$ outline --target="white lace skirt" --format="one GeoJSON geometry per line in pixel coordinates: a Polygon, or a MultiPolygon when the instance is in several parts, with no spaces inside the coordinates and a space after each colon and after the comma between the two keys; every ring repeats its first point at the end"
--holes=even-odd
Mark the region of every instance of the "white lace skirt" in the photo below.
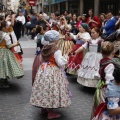
{"type": "Polygon", "coordinates": [[[78,70],[78,80],[77,78],[78,83],[82,84],[84,86],[92,87],[96,87],[97,84],[99,79],[100,79],[99,70],[99,63],[102,58],[102,57],[101,53],[89,52],[87,52],[83,60],[79,69],[78,70]]]}

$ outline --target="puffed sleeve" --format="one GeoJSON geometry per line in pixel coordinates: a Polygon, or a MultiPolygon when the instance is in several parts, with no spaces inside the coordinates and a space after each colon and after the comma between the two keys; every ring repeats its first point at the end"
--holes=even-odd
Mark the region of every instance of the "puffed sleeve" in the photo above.
{"type": "Polygon", "coordinates": [[[88,42],[86,42],[81,46],[85,48],[83,49],[87,49],[88,47],[88,42]]]}
{"type": "Polygon", "coordinates": [[[108,64],[104,71],[105,73],[106,84],[107,84],[111,81],[109,80],[113,80],[114,79],[113,74],[114,70],[114,66],[111,62],[109,65],[108,64]]]}
{"type": "Polygon", "coordinates": [[[11,39],[9,35],[10,34],[4,33],[3,38],[6,42],[7,47],[10,48],[12,47],[11,39]]]}
{"type": "Polygon", "coordinates": [[[54,57],[56,62],[59,67],[61,67],[65,65],[66,63],[67,65],[67,60],[62,56],[62,52],[59,50],[58,50],[54,53],[54,57]]]}
{"type": "Polygon", "coordinates": [[[116,97],[110,97],[109,99],[108,97],[107,108],[110,109],[117,109],[115,108],[119,107],[118,103],[120,99],[116,97]]]}
{"type": "Polygon", "coordinates": [[[87,32],[81,36],[82,38],[88,41],[92,38],[91,37],[89,33],[87,32]]]}

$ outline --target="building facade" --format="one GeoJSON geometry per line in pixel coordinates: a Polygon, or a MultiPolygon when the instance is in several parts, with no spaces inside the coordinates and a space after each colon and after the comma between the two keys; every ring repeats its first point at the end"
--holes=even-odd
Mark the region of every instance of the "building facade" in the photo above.
{"type": "Polygon", "coordinates": [[[89,9],[91,8],[95,11],[94,12],[95,15],[99,15],[101,13],[105,13],[109,10],[113,11],[113,13],[115,16],[118,12],[119,7],[120,9],[120,0],[44,0],[43,8],[41,8],[45,10],[43,11],[50,13],[48,12],[53,12],[57,11],[61,13],[61,14],[66,10],[67,10],[71,13],[75,13],[79,15],[83,15],[81,14],[85,13],[87,14],[89,9]]]}
{"type": "Polygon", "coordinates": [[[0,10],[5,10],[6,6],[6,0],[0,0],[0,10]]]}
{"type": "Polygon", "coordinates": [[[7,10],[11,10],[11,0],[7,0],[6,3],[6,8],[7,10]]]}

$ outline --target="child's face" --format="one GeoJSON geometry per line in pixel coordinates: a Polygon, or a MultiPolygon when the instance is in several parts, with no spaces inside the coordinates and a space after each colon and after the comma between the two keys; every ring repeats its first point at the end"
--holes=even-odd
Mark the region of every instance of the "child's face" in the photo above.
{"type": "Polygon", "coordinates": [[[99,37],[99,33],[97,33],[93,28],[91,31],[91,36],[93,39],[97,39],[99,37]]]}
{"type": "Polygon", "coordinates": [[[82,20],[85,21],[86,20],[85,16],[82,16],[82,20]]]}
{"type": "Polygon", "coordinates": [[[85,30],[81,25],[79,28],[79,32],[83,33],[84,31],[85,33],[85,30]]]}

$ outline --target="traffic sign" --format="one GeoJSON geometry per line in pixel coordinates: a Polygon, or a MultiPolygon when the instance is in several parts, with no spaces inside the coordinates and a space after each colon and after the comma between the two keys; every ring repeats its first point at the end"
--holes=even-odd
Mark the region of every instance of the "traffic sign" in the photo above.
{"type": "Polygon", "coordinates": [[[36,6],[36,0],[29,0],[29,5],[32,6],[36,6]]]}

